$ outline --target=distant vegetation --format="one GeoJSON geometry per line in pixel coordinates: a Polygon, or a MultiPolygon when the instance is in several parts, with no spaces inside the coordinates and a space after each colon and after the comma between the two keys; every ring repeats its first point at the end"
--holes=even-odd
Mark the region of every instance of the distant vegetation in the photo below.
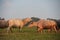
{"type": "Polygon", "coordinates": [[[41,19],[37,17],[31,17],[32,21],[36,22],[41,19]]]}

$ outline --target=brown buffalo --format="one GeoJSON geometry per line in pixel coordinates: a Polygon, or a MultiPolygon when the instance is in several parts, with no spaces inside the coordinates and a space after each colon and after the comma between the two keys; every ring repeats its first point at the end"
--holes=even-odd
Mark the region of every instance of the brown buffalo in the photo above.
{"type": "Polygon", "coordinates": [[[20,30],[22,29],[24,25],[30,21],[31,21],[31,18],[25,18],[24,20],[18,19],[12,19],[8,20],[9,26],[7,29],[7,31],[8,33],[10,29],[11,32],[11,28],[14,26],[18,27],[20,30]]]}
{"type": "Polygon", "coordinates": [[[8,27],[8,22],[5,20],[0,20],[0,28],[4,28],[8,27]]]}
{"type": "Polygon", "coordinates": [[[46,20],[42,19],[38,22],[37,27],[38,25],[38,31],[42,32],[43,29],[46,28],[50,31],[51,30],[55,30],[55,32],[57,32],[56,28],[57,26],[56,22],[51,20],[46,20]]]}
{"type": "Polygon", "coordinates": [[[28,27],[31,27],[36,26],[38,29],[38,31],[42,32],[43,29],[48,29],[48,31],[52,30],[53,29],[57,32],[56,28],[57,26],[56,22],[54,21],[41,19],[42,20],[40,20],[37,22],[31,22],[28,27]]]}

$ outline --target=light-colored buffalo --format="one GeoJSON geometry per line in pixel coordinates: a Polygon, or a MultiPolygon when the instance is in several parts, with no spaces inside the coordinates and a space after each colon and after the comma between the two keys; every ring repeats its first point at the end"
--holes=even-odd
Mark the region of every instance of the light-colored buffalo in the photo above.
{"type": "Polygon", "coordinates": [[[24,27],[23,26],[32,20],[31,18],[25,18],[24,20],[20,19],[9,19],[8,21],[9,25],[7,29],[7,32],[11,31],[11,28],[14,26],[18,27],[20,30],[24,27]]]}

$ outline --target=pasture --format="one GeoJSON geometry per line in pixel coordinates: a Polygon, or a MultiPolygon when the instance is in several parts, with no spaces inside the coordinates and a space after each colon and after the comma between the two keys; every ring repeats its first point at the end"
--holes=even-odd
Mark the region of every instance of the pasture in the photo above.
{"type": "Polygon", "coordinates": [[[6,29],[0,29],[0,40],[60,40],[60,32],[55,33],[54,31],[48,32],[46,31],[48,30],[43,30],[43,32],[42,33],[38,32],[37,33],[37,28],[35,27],[31,28],[25,27],[23,27],[22,31],[20,31],[20,33],[18,28],[12,28],[13,32],[12,33],[10,32],[11,33],[6,33],[6,29]]]}

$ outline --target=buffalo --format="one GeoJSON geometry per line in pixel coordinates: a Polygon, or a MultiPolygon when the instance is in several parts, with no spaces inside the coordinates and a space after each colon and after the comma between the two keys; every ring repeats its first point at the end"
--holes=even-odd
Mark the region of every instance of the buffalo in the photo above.
{"type": "Polygon", "coordinates": [[[7,28],[8,27],[8,23],[6,19],[5,21],[4,17],[3,19],[0,19],[0,28],[7,28]]]}
{"type": "Polygon", "coordinates": [[[60,28],[60,19],[57,19],[47,18],[47,20],[52,20],[56,22],[57,24],[57,30],[59,30],[60,28]]]}
{"type": "Polygon", "coordinates": [[[52,29],[56,31],[54,32],[57,32],[57,28],[56,30],[57,25],[55,21],[50,20],[40,19],[39,21],[35,22],[31,22],[29,25],[29,27],[36,26],[37,28],[38,33],[40,31],[41,33],[43,29],[48,29],[48,31],[51,31],[52,29]]]}
{"type": "Polygon", "coordinates": [[[32,20],[30,19],[32,18],[24,18],[26,19],[21,20],[23,19],[9,19],[8,22],[9,25],[7,29],[7,32],[11,31],[11,28],[14,26],[18,27],[21,31],[23,27],[23,26],[32,20]]]}

